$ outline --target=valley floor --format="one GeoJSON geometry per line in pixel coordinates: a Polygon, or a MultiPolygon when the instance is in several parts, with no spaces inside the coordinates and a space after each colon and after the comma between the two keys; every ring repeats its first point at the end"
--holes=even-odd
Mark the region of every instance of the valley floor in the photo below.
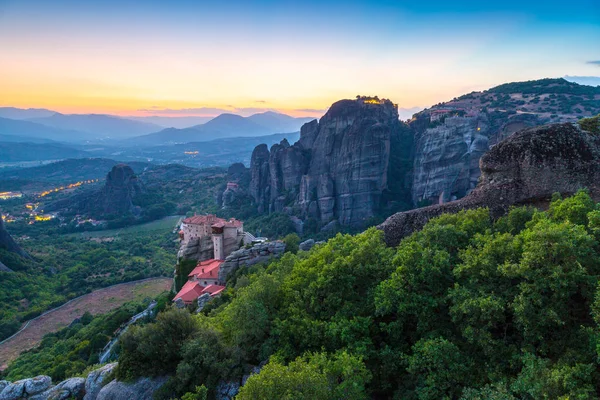
{"type": "Polygon", "coordinates": [[[0,344],[0,370],[5,369],[11,361],[17,358],[20,353],[35,347],[40,343],[44,335],[57,331],[69,325],[73,320],[82,316],[86,311],[94,315],[106,313],[130,301],[141,300],[147,297],[154,297],[161,292],[170,290],[173,279],[161,277],[148,279],[120,284],[97,290],[73,300],[65,305],[49,311],[36,319],[30,321],[26,327],[11,338],[0,344]]]}

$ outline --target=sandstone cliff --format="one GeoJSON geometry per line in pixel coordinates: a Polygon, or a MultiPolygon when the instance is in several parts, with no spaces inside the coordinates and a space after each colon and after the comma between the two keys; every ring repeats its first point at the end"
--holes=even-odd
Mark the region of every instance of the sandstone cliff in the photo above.
{"type": "Polygon", "coordinates": [[[388,100],[360,97],[355,100],[344,100],[334,103],[321,120],[307,123],[301,129],[300,139],[291,146],[286,139],[270,148],[270,152],[266,145],[258,145],[252,154],[250,191],[259,212],[281,211],[289,207],[304,219],[315,219],[321,226],[336,220],[343,225],[361,226],[384,210],[410,201],[410,186],[409,173],[411,168],[412,134],[408,126],[399,121],[397,107],[388,100]]]}
{"type": "Polygon", "coordinates": [[[394,246],[398,244],[402,238],[423,227],[428,220],[444,213],[454,213],[464,209],[488,207],[493,217],[498,217],[505,213],[512,205],[530,205],[543,206],[547,205],[553,193],[572,194],[582,188],[587,188],[596,201],[600,201],[600,136],[584,131],[577,124],[563,123],[546,125],[522,130],[512,135],[495,146],[479,160],[481,176],[477,187],[467,196],[460,200],[441,205],[436,205],[399,213],[388,218],[379,228],[383,230],[388,244],[394,246]]]}

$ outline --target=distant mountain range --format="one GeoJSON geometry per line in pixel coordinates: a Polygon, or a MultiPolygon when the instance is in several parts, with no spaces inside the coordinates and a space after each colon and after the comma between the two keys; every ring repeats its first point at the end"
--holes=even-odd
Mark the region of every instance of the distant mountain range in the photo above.
{"type": "Polygon", "coordinates": [[[231,114],[222,114],[204,124],[182,129],[170,128],[154,133],[130,139],[124,142],[131,145],[143,146],[195,142],[201,142],[219,139],[237,137],[252,137],[269,135],[278,133],[297,132],[303,124],[315,118],[296,118],[283,114],[272,112],[265,112],[247,117],[231,114]]]}
{"type": "Polygon", "coordinates": [[[189,116],[176,117],[152,116],[128,116],[124,118],[132,120],[143,122],[151,123],[162,127],[163,128],[176,128],[181,129],[186,128],[197,125],[203,124],[209,121],[215,117],[189,116]]]}
{"type": "Polygon", "coordinates": [[[114,146],[115,140],[122,141],[121,145],[150,146],[178,143],[195,142],[231,137],[250,137],[298,131],[303,124],[314,118],[297,118],[274,112],[266,112],[244,117],[234,114],[222,114],[214,118],[204,117],[164,117],[158,116],[136,117],[123,117],[99,114],[62,114],[48,109],[22,109],[11,107],[0,107],[0,142],[25,142],[38,143],[42,141],[51,141],[82,144],[83,143],[102,143],[110,140],[114,146]]]}
{"type": "Polygon", "coordinates": [[[77,141],[81,140],[83,133],[71,130],[66,130],[24,120],[18,120],[6,118],[0,118],[0,140],[10,142],[16,141],[38,143],[52,141],[77,141]]]}
{"type": "Polygon", "coordinates": [[[34,118],[41,118],[51,116],[57,112],[51,110],[45,109],[37,109],[31,108],[27,109],[23,109],[12,107],[0,107],[0,118],[7,118],[17,120],[22,120],[34,118]]]}
{"type": "Polygon", "coordinates": [[[120,139],[142,135],[160,130],[161,126],[145,122],[135,121],[115,116],[98,114],[72,114],[68,115],[57,113],[50,116],[39,118],[29,119],[29,121],[55,128],[65,130],[75,131],[83,133],[88,140],[109,138],[120,139]]]}

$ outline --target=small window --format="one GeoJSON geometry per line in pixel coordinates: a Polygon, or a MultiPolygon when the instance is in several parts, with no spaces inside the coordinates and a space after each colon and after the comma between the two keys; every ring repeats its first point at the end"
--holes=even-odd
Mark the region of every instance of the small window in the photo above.
{"type": "Polygon", "coordinates": [[[204,281],[204,284],[207,285],[207,281],[204,281]]]}

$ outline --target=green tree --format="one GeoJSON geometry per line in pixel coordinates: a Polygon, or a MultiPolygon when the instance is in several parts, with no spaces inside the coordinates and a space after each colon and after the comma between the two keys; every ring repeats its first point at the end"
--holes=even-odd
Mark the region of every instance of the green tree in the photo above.
{"type": "Polygon", "coordinates": [[[306,356],[293,361],[287,366],[277,361],[273,360],[263,367],[259,374],[250,376],[236,398],[242,400],[250,399],[313,400],[356,400],[368,398],[365,387],[369,379],[369,374],[361,360],[344,353],[339,353],[330,358],[324,353],[307,354],[306,356]]]}
{"type": "Polygon", "coordinates": [[[121,352],[116,373],[117,379],[129,380],[142,376],[158,376],[175,370],[181,359],[181,348],[197,331],[196,323],[188,312],[184,310],[170,309],[158,315],[156,323],[141,326],[133,326],[120,338],[121,352]]]}
{"type": "Polygon", "coordinates": [[[285,243],[286,247],[286,252],[292,252],[290,253],[295,254],[297,253],[299,249],[300,238],[296,233],[292,233],[287,235],[283,238],[283,242],[285,243]]]}

